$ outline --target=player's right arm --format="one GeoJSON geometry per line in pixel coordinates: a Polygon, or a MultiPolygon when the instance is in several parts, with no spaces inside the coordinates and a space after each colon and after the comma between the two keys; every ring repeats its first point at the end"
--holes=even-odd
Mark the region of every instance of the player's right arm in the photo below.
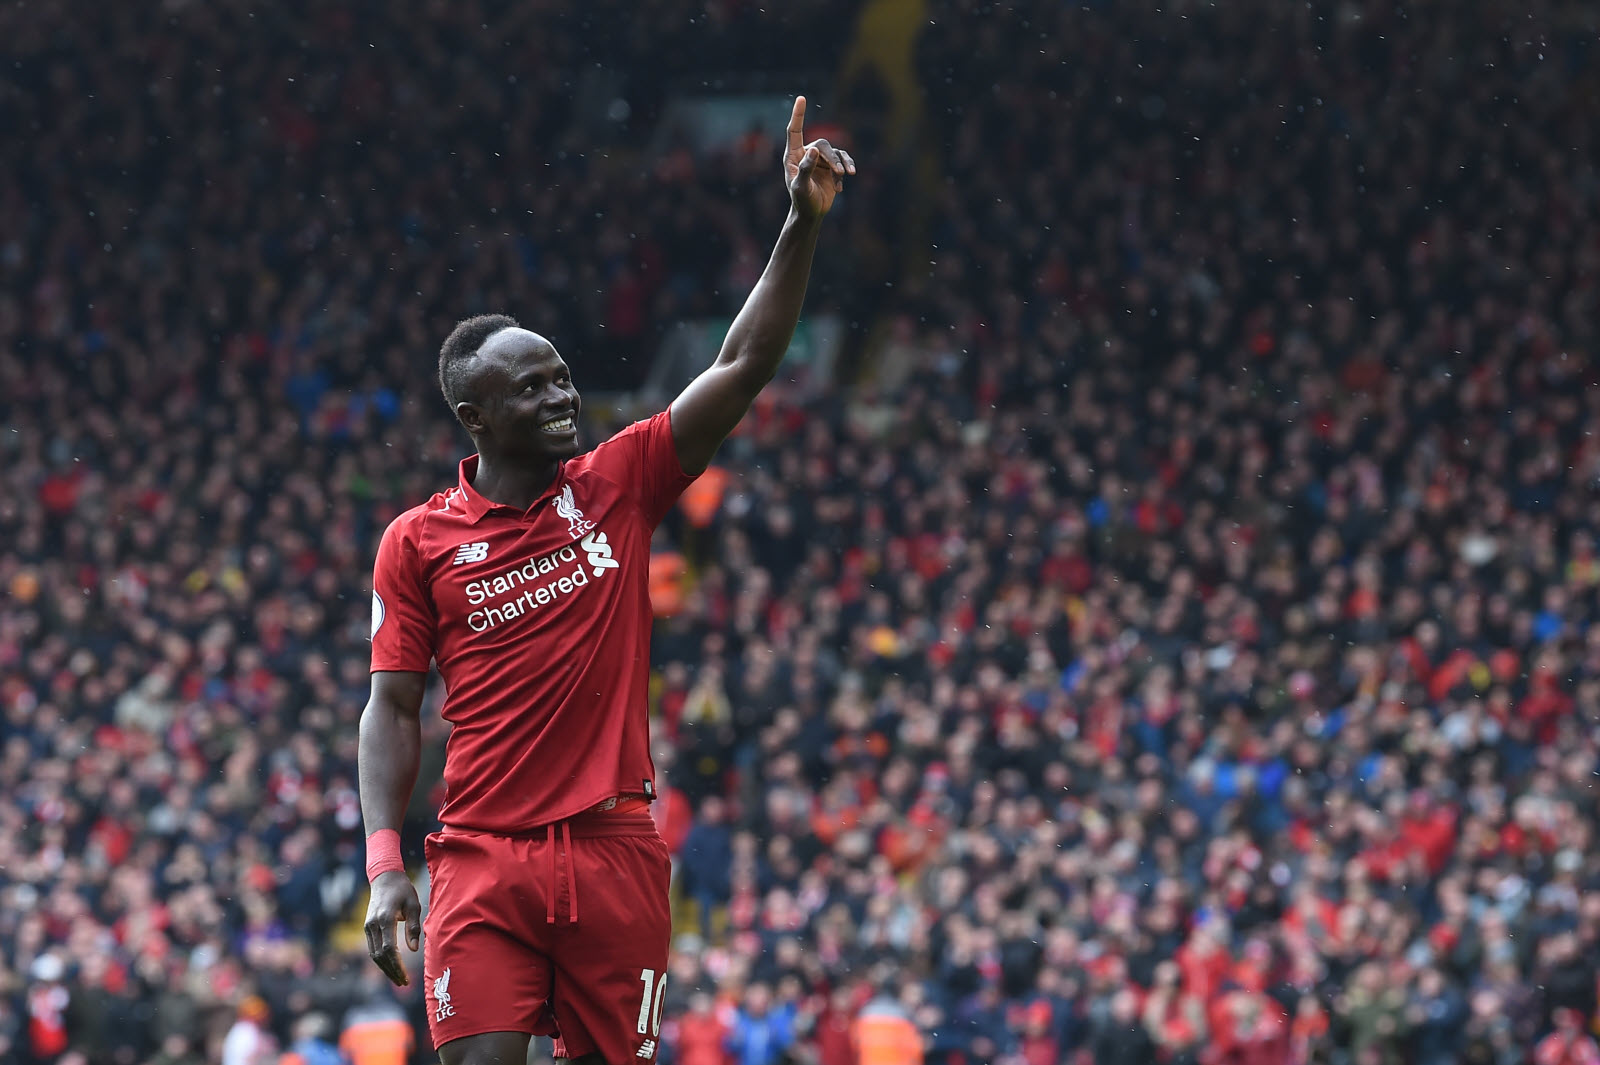
{"type": "Polygon", "coordinates": [[[368,842],[368,869],[372,887],[365,928],[371,958],[397,986],[409,982],[398,952],[397,925],[404,920],[409,947],[415,952],[420,943],[420,903],[400,858],[398,834],[418,776],[421,744],[420,713],[436,639],[437,623],[412,527],[404,515],[387,528],[379,545],[373,575],[371,692],[360,722],[358,746],[359,795],[368,842]]]}
{"type": "MultiPolygon", "coordinates": [[[[420,756],[420,714],[427,674],[407,671],[373,672],[371,694],[360,721],[358,748],[359,793],[364,823],[369,837],[382,830],[399,831],[417,779],[420,756]]],[[[372,881],[365,931],[371,958],[396,986],[406,986],[408,979],[398,951],[397,925],[404,920],[409,950],[416,951],[420,944],[420,900],[404,869],[379,873],[372,881]]]]}

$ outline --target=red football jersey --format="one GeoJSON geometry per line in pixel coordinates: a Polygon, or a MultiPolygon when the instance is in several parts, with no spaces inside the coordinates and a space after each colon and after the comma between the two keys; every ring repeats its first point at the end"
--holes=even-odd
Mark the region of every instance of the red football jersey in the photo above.
{"type": "Polygon", "coordinates": [[[617,794],[654,794],[648,739],[648,652],[652,614],[647,590],[650,534],[692,478],[681,469],[666,411],[623,430],[587,454],[563,462],[552,485],[526,512],[487,500],[472,487],[478,456],[462,460],[458,486],[399,516],[384,533],[375,564],[372,610],[372,671],[426,671],[435,660],[448,690],[442,714],[454,726],[446,747],[445,798],[439,816],[449,826],[508,835],[564,819],[617,794]]]}

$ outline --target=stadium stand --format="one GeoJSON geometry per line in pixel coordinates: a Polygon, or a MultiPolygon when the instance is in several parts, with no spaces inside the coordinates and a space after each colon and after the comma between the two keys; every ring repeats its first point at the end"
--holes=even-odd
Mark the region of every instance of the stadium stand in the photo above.
{"type": "MultiPolygon", "coordinates": [[[[923,117],[905,158],[859,160],[811,304],[856,320],[865,374],[801,405],[774,395],[721,453],[719,493],[665,527],[656,657],[662,831],[676,847],[679,921],[661,1058],[670,1065],[1169,1062],[1175,1065],[1576,1065],[1595,1062],[1600,931],[1600,454],[1595,9],[1582,3],[1084,6],[928,0],[916,48],[923,117]]],[[[357,1065],[405,1057],[421,997],[391,992],[349,933],[362,886],[354,724],[366,697],[368,579],[375,538],[392,515],[449,480],[464,442],[431,390],[432,352],[457,315],[503,307],[552,334],[590,388],[632,388],[666,324],[735,307],[781,210],[771,144],[710,160],[659,147],[659,101],[798,52],[823,69],[850,39],[857,5],[621,4],[247,5],[111,5],[90,21],[18,4],[0,14],[8,56],[0,220],[0,1060],[249,1065],[339,1048],[357,1065]],[[628,114],[599,127],[582,111],[574,70],[618,71],[628,114]]],[[[882,134],[884,94],[863,90],[856,116],[882,134]]],[[[432,819],[424,787],[405,836],[411,853],[432,819]]]]}

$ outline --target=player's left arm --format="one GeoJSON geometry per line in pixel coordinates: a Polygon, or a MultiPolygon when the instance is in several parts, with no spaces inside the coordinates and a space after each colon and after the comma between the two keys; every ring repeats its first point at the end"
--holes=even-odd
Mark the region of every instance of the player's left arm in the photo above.
{"type": "Polygon", "coordinates": [[[842,187],[845,175],[857,172],[851,156],[821,139],[805,144],[802,137],[806,99],[797,96],[788,126],[784,168],[792,205],[767,267],[732,324],[714,364],[692,381],[671,405],[670,418],[675,449],[685,473],[699,474],[748,410],[758,393],[773,378],[792,338],[802,306],[821,223],[842,187]]]}

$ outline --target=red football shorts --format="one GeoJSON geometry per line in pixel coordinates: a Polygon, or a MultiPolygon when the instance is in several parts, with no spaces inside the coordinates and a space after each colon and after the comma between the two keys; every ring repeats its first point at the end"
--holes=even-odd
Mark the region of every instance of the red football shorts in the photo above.
{"type": "Polygon", "coordinates": [[[447,829],[429,836],[425,847],[431,887],[424,927],[424,985],[434,1046],[488,1031],[515,1031],[555,1037],[557,1057],[577,1057],[597,1051],[607,1062],[653,1062],[659,1036],[670,933],[669,899],[670,857],[647,811],[588,813],[522,838],[447,829]]]}

